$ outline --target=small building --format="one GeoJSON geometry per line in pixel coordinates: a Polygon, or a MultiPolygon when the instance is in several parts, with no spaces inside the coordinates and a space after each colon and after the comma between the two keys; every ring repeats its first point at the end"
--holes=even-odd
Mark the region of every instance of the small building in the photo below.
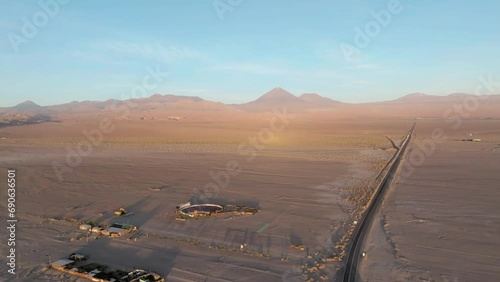
{"type": "Polygon", "coordinates": [[[88,263],[81,262],[89,257],[75,253],[69,255],[70,259],[61,259],[51,264],[51,267],[57,270],[75,277],[82,278],[93,281],[100,282],[126,281],[131,282],[165,282],[164,278],[154,272],[140,269],[135,269],[132,271],[127,273],[126,271],[118,269],[108,270],[108,266],[103,264],[94,262],[88,263]],[[74,256],[79,257],[83,256],[86,258],[79,261],[75,261],[70,258],[74,256]],[[128,275],[123,276],[126,272],[128,275]]]}
{"type": "Polygon", "coordinates": [[[81,224],[79,228],[81,230],[88,231],[93,227],[89,224],[81,224]]]}
{"type": "Polygon", "coordinates": [[[127,230],[122,228],[114,227],[109,227],[102,231],[102,233],[103,235],[115,237],[122,236],[126,234],[127,232],[127,230]]]}
{"type": "Polygon", "coordinates": [[[90,232],[99,233],[100,233],[104,230],[100,227],[94,226],[96,227],[92,227],[90,230],[90,232]]]}
{"type": "Polygon", "coordinates": [[[134,226],[129,224],[117,223],[115,223],[110,226],[110,227],[114,227],[118,228],[125,229],[128,231],[133,231],[137,230],[137,227],[134,226]]]}
{"type": "Polygon", "coordinates": [[[52,263],[51,262],[51,267],[58,270],[62,270],[66,269],[71,268],[74,263],[74,261],[73,260],[65,259],[61,259],[56,261],[52,263]]]}

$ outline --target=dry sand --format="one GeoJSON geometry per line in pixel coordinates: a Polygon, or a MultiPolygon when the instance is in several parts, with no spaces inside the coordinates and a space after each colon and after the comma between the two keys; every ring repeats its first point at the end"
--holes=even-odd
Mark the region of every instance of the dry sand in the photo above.
{"type": "Polygon", "coordinates": [[[303,277],[302,267],[339,253],[334,248],[352,223],[355,213],[361,208],[356,202],[371,184],[394,151],[386,135],[400,139],[411,125],[411,121],[377,122],[361,123],[356,121],[318,122],[295,121],[258,152],[253,161],[238,152],[238,146],[267,125],[268,118],[242,124],[234,122],[218,123],[186,122],[182,124],[169,122],[117,123],[117,130],[104,138],[102,143],[60,182],[53,171],[52,161],[64,163],[68,145],[73,148],[82,140],[81,129],[91,129],[95,121],[50,123],[0,129],[0,135],[9,137],[0,140],[1,166],[5,168],[0,178],[5,184],[6,168],[16,168],[18,176],[17,276],[11,277],[3,264],[0,268],[0,276],[8,281],[49,281],[73,279],[53,270],[46,269],[49,260],[59,259],[73,252],[81,252],[99,261],[127,269],[138,267],[152,270],[166,277],[168,281],[284,281],[303,281],[306,277],[334,279],[340,264],[331,261],[303,277]],[[211,200],[218,203],[244,204],[260,207],[260,211],[252,216],[223,216],[183,222],[175,221],[173,212],[176,206],[191,199],[195,189],[213,181],[209,172],[219,173],[232,161],[237,161],[241,168],[241,173],[231,178],[229,183],[211,200]],[[118,222],[139,225],[136,241],[127,237],[94,239],[77,230],[79,222],[89,220],[109,223],[118,222]],[[129,217],[115,217],[112,212],[121,207],[136,214],[129,217]],[[291,243],[304,246],[304,250],[290,248],[291,243]]]}
{"type": "Polygon", "coordinates": [[[404,177],[393,184],[383,206],[373,224],[364,248],[367,254],[360,267],[360,281],[498,281],[500,274],[500,256],[497,251],[500,244],[500,209],[498,203],[500,196],[500,178],[498,172],[500,168],[500,121],[466,121],[456,130],[450,127],[450,123],[436,121],[430,122],[418,122],[416,129],[416,139],[411,144],[413,152],[408,153],[401,173],[404,177]],[[425,152],[427,147],[418,146],[429,140],[432,130],[442,128],[447,136],[442,143],[436,144],[436,151],[426,156],[422,164],[412,165],[411,159],[418,162],[417,152],[425,152]],[[457,140],[465,137],[471,132],[476,138],[481,138],[482,142],[462,142],[457,140]],[[411,165],[415,168],[413,173],[409,173],[411,165]]]}
{"type": "MultiPolygon", "coordinates": [[[[0,140],[1,164],[0,182],[5,184],[6,168],[17,168],[18,184],[17,276],[8,275],[6,265],[0,266],[0,278],[9,281],[80,281],[46,268],[48,262],[75,252],[82,252],[101,262],[127,269],[138,267],[153,270],[173,281],[301,281],[309,278],[336,281],[341,263],[322,260],[340,252],[335,249],[365,203],[375,178],[394,151],[387,135],[397,143],[412,125],[412,120],[341,121],[304,119],[299,115],[259,151],[253,161],[238,152],[238,146],[269,125],[269,115],[256,115],[249,119],[234,121],[116,121],[116,131],[105,136],[102,143],[60,182],[53,171],[52,161],[64,163],[68,147],[73,148],[84,138],[81,131],[95,128],[99,118],[5,128],[0,128],[0,140]],[[213,181],[209,172],[219,173],[232,161],[237,161],[242,170],[212,200],[219,203],[231,203],[258,206],[261,210],[253,216],[225,216],[179,222],[173,213],[177,204],[190,200],[195,190],[213,181]],[[132,237],[94,239],[77,230],[78,222],[88,220],[137,224],[140,230],[132,237]],[[135,214],[129,217],[115,217],[112,212],[121,206],[135,214]],[[290,248],[290,244],[304,245],[304,250],[290,248]]],[[[425,140],[437,126],[446,130],[447,137],[415,172],[392,187],[365,246],[369,254],[360,267],[361,281],[495,281],[499,274],[499,257],[495,252],[499,244],[498,178],[500,143],[500,123],[495,120],[466,120],[458,130],[450,130],[450,123],[419,119],[412,150],[419,151],[417,140],[425,140]],[[479,143],[455,141],[469,134],[484,140],[479,143]]],[[[3,232],[0,238],[5,249],[6,236],[3,232]]],[[[5,210],[6,201],[2,200],[0,206],[5,210]]]]}

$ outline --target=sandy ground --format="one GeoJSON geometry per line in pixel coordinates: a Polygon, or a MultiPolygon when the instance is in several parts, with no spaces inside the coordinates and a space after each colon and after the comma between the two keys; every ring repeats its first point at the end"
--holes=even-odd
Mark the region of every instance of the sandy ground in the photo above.
{"type": "Polygon", "coordinates": [[[500,197],[499,178],[500,160],[500,123],[496,121],[466,121],[457,128],[450,127],[450,123],[436,121],[430,122],[418,122],[416,130],[416,137],[412,144],[412,150],[406,156],[405,164],[400,172],[401,177],[391,188],[383,206],[373,224],[364,248],[367,254],[360,267],[360,281],[498,281],[500,274],[500,256],[497,251],[500,244],[500,209],[498,203],[500,197]],[[437,129],[443,129],[446,135],[442,142],[434,142],[437,150],[429,151],[432,132],[437,129]],[[475,138],[481,138],[482,142],[461,142],[456,140],[466,137],[471,132],[475,138]],[[424,161],[419,161],[418,154],[425,153],[424,161]]]}
{"type": "MultiPolygon", "coordinates": [[[[327,261],[324,268],[302,275],[302,266],[313,264],[336,254],[334,246],[352,223],[354,212],[360,209],[356,200],[364,195],[387,160],[394,151],[386,135],[394,139],[401,138],[412,121],[368,123],[364,127],[356,121],[322,123],[295,123],[257,151],[254,160],[238,151],[238,145],[257,134],[263,123],[253,124],[239,128],[236,124],[173,125],[169,131],[154,122],[134,132],[135,124],[124,125],[113,134],[105,137],[104,141],[59,181],[52,167],[54,161],[64,163],[69,147],[73,148],[81,140],[77,134],[92,124],[77,123],[59,128],[52,124],[2,128],[0,134],[9,137],[0,141],[2,171],[0,181],[5,182],[7,168],[15,168],[17,172],[17,215],[19,220],[17,231],[17,276],[8,275],[6,265],[0,266],[0,278],[9,281],[78,281],[58,272],[45,268],[50,260],[62,258],[73,252],[81,252],[101,262],[127,269],[138,267],[153,270],[173,281],[303,281],[306,277],[334,279],[341,264],[327,261]],[[236,162],[242,171],[231,177],[226,185],[222,185],[211,201],[256,206],[262,210],[252,216],[225,216],[183,222],[175,221],[173,211],[177,205],[189,200],[208,183],[216,181],[210,176],[225,171],[229,162],[236,162]],[[109,223],[119,222],[137,225],[140,230],[131,237],[94,239],[79,231],[77,222],[90,220],[109,223]],[[112,212],[121,206],[135,214],[129,217],[115,217],[112,212]],[[304,250],[290,249],[290,244],[304,245],[304,250]]],[[[3,232],[0,239],[6,253],[6,236],[3,232]]],[[[4,199],[0,204],[4,210],[6,203],[4,199]]]]}
{"type": "MultiPolygon", "coordinates": [[[[0,183],[6,183],[6,169],[17,169],[17,276],[8,275],[5,263],[0,266],[0,280],[7,281],[80,281],[45,267],[49,262],[77,251],[89,255],[92,259],[124,269],[138,267],[153,270],[173,281],[304,281],[307,277],[336,282],[342,263],[326,262],[324,269],[310,270],[312,266],[337,253],[334,247],[340,241],[362,205],[370,186],[394,150],[387,136],[397,143],[410,127],[413,121],[348,121],[294,122],[257,152],[254,160],[238,151],[238,146],[256,134],[267,125],[265,120],[247,124],[221,123],[122,123],[76,167],[59,181],[52,167],[53,161],[64,163],[69,148],[74,148],[82,140],[81,129],[92,129],[93,122],[76,122],[64,125],[44,124],[0,129],[0,135],[9,137],[0,140],[1,164],[0,183]],[[174,220],[174,206],[189,200],[208,183],[216,181],[209,175],[224,172],[229,162],[237,162],[242,171],[231,178],[212,198],[214,202],[252,205],[262,209],[254,216],[226,216],[183,222],[174,220]],[[77,230],[78,222],[89,220],[136,224],[140,229],[130,237],[96,239],[77,230]],[[129,217],[115,217],[112,212],[121,206],[135,214],[129,217]],[[304,250],[290,249],[290,244],[304,245],[304,250]]],[[[360,266],[360,281],[498,281],[500,257],[496,252],[500,243],[500,220],[498,178],[500,143],[500,122],[493,120],[469,120],[453,130],[452,123],[433,120],[418,120],[416,136],[406,157],[406,165],[418,162],[417,152],[427,153],[425,145],[437,127],[447,134],[421,164],[401,168],[401,178],[392,186],[364,247],[368,254],[360,266]],[[483,140],[478,143],[457,141],[470,135],[483,140]]],[[[1,232],[2,253],[7,253],[7,234],[1,232]]],[[[6,200],[3,195],[0,206],[6,210],[6,200]]]]}

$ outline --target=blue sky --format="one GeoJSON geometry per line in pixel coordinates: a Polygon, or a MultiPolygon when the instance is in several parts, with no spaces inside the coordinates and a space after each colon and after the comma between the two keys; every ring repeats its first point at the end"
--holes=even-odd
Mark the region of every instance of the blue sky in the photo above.
{"type": "MultiPolygon", "coordinates": [[[[169,77],[151,93],[190,95],[228,103],[248,102],[278,85],[297,95],[307,92],[315,92],[327,97],[347,102],[361,102],[393,99],[414,92],[443,95],[455,92],[473,93],[478,76],[492,74],[498,77],[500,41],[500,2],[494,0],[474,1],[400,0],[399,13],[393,13],[386,27],[376,22],[372,12],[388,11],[389,1],[264,0],[154,1],[69,1],[65,4],[58,4],[58,11],[43,24],[43,10],[38,1],[15,1],[1,0],[0,19],[0,106],[11,106],[26,100],[32,100],[42,105],[56,104],[78,100],[106,100],[112,98],[126,98],[133,87],[140,84],[148,66],[170,72],[169,77]],[[381,28],[348,62],[339,47],[343,43],[355,46],[356,27],[363,31],[372,21],[381,28]],[[24,19],[33,24],[39,15],[36,35],[30,38],[23,35],[24,19]],[[13,36],[26,41],[15,41],[18,53],[13,46],[13,36]]],[[[53,3],[57,0],[40,0],[44,3],[53,3]]]]}

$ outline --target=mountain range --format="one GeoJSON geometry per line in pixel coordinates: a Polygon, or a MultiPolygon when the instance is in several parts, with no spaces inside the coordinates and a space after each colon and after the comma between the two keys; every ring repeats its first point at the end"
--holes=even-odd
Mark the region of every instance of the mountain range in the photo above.
{"type": "Polygon", "coordinates": [[[199,97],[155,94],[149,97],[124,100],[88,101],[75,101],[63,104],[50,106],[40,106],[32,101],[27,101],[12,107],[0,108],[0,126],[6,122],[10,125],[25,124],[21,121],[30,120],[31,124],[37,117],[43,117],[39,122],[43,122],[51,120],[83,119],[97,115],[108,115],[120,116],[125,119],[150,119],[181,120],[195,117],[209,119],[213,119],[217,116],[229,114],[236,116],[240,115],[272,112],[276,108],[281,109],[286,106],[287,112],[310,116],[316,118],[334,119],[369,118],[453,118],[449,111],[460,113],[460,109],[468,111],[463,117],[500,118],[500,95],[477,96],[461,93],[456,93],[445,96],[436,96],[419,93],[410,94],[394,100],[387,101],[352,104],[338,101],[313,93],[305,93],[298,97],[278,86],[251,102],[240,104],[227,104],[205,100],[199,97]]]}

